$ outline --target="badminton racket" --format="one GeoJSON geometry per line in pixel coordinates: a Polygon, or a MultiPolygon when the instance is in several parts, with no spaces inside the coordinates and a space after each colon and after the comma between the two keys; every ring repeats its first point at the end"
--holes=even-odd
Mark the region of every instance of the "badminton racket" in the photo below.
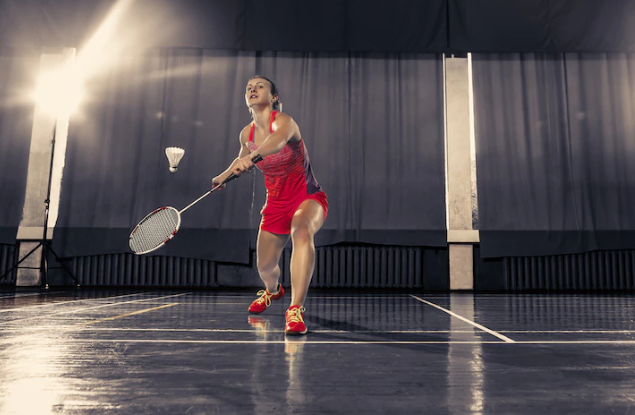
{"type": "MultiPolygon", "coordinates": [[[[180,211],[170,206],[160,207],[149,214],[138,223],[131,233],[129,239],[129,247],[135,254],[139,255],[148,253],[157,250],[171,240],[176,234],[180,228],[181,224],[181,215],[190,208],[204,198],[229,182],[241,176],[231,173],[224,181],[207,192],[191,203],[180,211]]],[[[262,160],[262,156],[258,155],[252,160],[254,164],[262,160]]]]}

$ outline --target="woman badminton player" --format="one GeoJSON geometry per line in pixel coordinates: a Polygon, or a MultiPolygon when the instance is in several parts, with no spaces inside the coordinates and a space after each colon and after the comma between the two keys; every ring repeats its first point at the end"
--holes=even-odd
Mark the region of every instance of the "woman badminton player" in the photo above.
{"type": "Polygon", "coordinates": [[[213,185],[218,186],[231,174],[240,175],[254,166],[253,159],[260,155],[263,159],[256,165],[264,173],[267,192],[266,202],[261,212],[262,216],[257,242],[257,269],[266,289],[258,292],[259,297],[249,307],[249,313],[262,313],[271,305],[272,301],[281,299],[286,291],[278,282],[280,276],[279,259],[289,238],[293,241],[290,268],[292,290],[291,303],[285,314],[285,333],[291,335],[306,334],[307,328],[304,322],[304,305],[315,264],[314,236],[322,227],[328,212],[328,198],[314,176],[306,148],[298,126],[290,116],[280,112],[281,106],[277,89],[273,81],[261,76],[255,76],[249,80],[245,93],[245,99],[254,120],[240,132],[240,153],[226,171],[213,179],[213,185]]]}

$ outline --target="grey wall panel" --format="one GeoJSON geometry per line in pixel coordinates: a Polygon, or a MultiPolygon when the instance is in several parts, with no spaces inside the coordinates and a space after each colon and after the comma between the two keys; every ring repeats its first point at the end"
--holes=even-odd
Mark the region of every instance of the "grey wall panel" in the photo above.
{"type": "MultiPolygon", "coordinates": [[[[148,257],[129,254],[117,254],[72,258],[70,267],[82,286],[142,286],[165,287],[215,287],[220,286],[235,287],[260,286],[255,267],[221,264],[209,261],[171,257],[148,257]]],[[[316,248],[316,267],[311,286],[318,288],[423,288],[424,272],[424,248],[411,247],[357,246],[330,246],[316,248]]],[[[291,249],[285,249],[281,261],[281,282],[286,286],[290,285],[289,267],[291,256],[291,249]]]]}
{"type": "MultiPolygon", "coordinates": [[[[316,269],[310,287],[321,288],[423,288],[423,264],[424,248],[412,247],[355,246],[329,246],[316,248],[316,269]]],[[[284,285],[290,285],[289,266],[291,255],[291,249],[284,249],[282,261],[282,281],[284,285]]]]}
{"type": "Polygon", "coordinates": [[[635,289],[635,251],[599,251],[581,254],[541,257],[514,257],[505,259],[506,291],[527,291],[536,290],[559,291],[629,291],[635,289]]]}
{"type": "Polygon", "coordinates": [[[142,286],[165,287],[211,287],[216,286],[216,263],[209,261],[170,257],[137,256],[132,254],[116,254],[112,255],[105,255],[73,258],[71,269],[82,286],[142,286]]]}

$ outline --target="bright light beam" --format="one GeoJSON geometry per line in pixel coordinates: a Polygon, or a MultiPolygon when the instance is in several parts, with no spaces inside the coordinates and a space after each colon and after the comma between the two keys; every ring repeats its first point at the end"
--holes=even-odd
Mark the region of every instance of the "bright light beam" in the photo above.
{"type": "Polygon", "coordinates": [[[33,97],[38,105],[46,112],[60,118],[69,116],[76,111],[83,98],[83,82],[72,63],[68,63],[54,70],[40,74],[37,81],[35,92],[33,97]]]}
{"type": "Polygon", "coordinates": [[[124,14],[133,0],[118,0],[111,9],[108,15],[92,37],[87,42],[75,59],[68,61],[57,69],[40,74],[33,97],[38,105],[46,112],[60,118],[69,117],[77,110],[84,97],[83,87],[86,80],[95,75],[97,71],[103,70],[108,64],[112,64],[116,57],[118,51],[112,39],[124,14]]]}
{"type": "Polygon", "coordinates": [[[113,64],[120,52],[120,47],[124,40],[120,39],[116,40],[114,35],[122,31],[118,29],[119,24],[132,3],[132,0],[118,0],[113,6],[104,20],[96,31],[81,49],[78,54],[77,59],[77,71],[84,80],[94,75],[98,71],[102,71],[109,65],[113,64]]]}

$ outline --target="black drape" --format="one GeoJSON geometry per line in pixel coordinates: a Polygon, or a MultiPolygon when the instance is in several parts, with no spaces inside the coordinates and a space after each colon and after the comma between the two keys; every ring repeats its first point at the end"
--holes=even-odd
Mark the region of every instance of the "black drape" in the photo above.
{"type": "Polygon", "coordinates": [[[475,54],[473,60],[476,145],[481,245],[482,256],[554,255],[604,249],[632,249],[635,245],[635,218],[631,213],[635,207],[635,167],[632,162],[635,156],[635,71],[634,56],[621,54],[514,55],[475,54]]]}
{"type": "Polygon", "coordinates": [[[0,0],[0,45],[15,47],[80,47],[88,40],[106,17],[115,10],[119,18],[115,36],[118,44],[139,49],[159,47],[193,47],[211,49],[286,51],[373,51],[398,52],[441,52],[447,47],[447,31],[446,0],[393,0],[388,8],[385,2],[362,0],[325,0],[319,1],[271,0],[41,0],[0,0]]]}
{"type": "MultiPolygon", "coordinates": [[[[32,98],[39,62],[40,50],[22,50],[0,49],[0,187],[1,191],[0,200],[0,243],[15,243],[16,234],[22,215],[22,209],[24,205],[27,171],[33,119],[34,105],[32,98]]],[[[44,212],[44,202],[41,210],[44,212]]]]}
{"type": "Polygon", "coordinates": [[[21,47],[81,47],[115,6],[123,11],[116,33],[116,44],[139,49],[185,47],[250,51],[364,52],[499,52],[635,52],[635,3],[631,0],[531,0],[519,1],[497,0],[394,0],[390,2],[367,0],[333,0],[311,1],[282,0],[0,0],[0,46],[21,47]]]}
{"type": "Polygon", "coordinates": [[[260,0],[246,0],[244,46],[244,50],[281,51],[371,51],[396,52],[439,52],[444,50],[447,44],[446,33],[447,21],[445,0],[393,0],[388,7],[384,1],[354,0],[324,0],[317,2],[289,0],[264,1],[260,0]]]}
{"type": "MultiPolygon", "coordinates": [[[[330,197],[329,217],[323,230],[318,234],[317,243],[358,242],[445,246],[445,204],[444,199],[442,61],[437,55],[261,54],[184,49],[148,53],[122,61],[114,70],[86,85],[89,99],[83,111],[71,121],[55,244],[65,256],[84,255],[127,251],[127,234],[142,217],[158,206],[169,205],[182,208],[209,188],[212,177],[221,172],[238,153],[238,132],[251,121],[242,95],[248,78],[256,73],[272,77],[279,88],[283,109],[299,123],[318,179],[330,197]],[[184,147],[187,151],[177,174],[170,174],[163,152],[166,146],[184,147]],[[415,84],[419,93],[410,93],[415,84]]],[[[261,173],[239,179],[184,213],[182,231],[158,254],[246,262],[265,195],[261,173]]]]}
{"type": "Polygon", "coordinates": [[[529,0],[519,1],[497,0],[448,0],[448,46],[450,51],[480,52],[635,52],[635,2],[628,0],[529,0]]]}

